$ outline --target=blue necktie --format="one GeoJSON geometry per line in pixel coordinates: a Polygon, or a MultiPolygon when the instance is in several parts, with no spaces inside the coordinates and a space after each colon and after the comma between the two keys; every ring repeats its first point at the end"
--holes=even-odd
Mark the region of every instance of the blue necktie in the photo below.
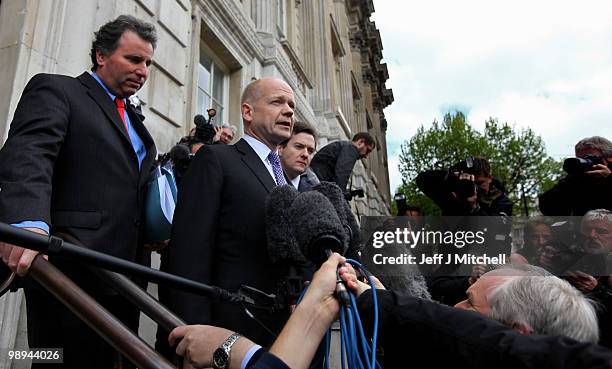
{"type": "Polygon", "coordinates": [[[281,185],[286,185],[287,183],[285,179],[278,154],[276,151],[271,151],[268,156],[268,159],[272,167],[275,179],[276,179],[276,184],[280,186],[281,185]]]}

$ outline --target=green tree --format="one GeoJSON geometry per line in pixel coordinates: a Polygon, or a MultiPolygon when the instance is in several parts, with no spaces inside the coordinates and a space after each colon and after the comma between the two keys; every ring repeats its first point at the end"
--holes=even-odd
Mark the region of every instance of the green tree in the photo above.
{"type": "Polygon", "coordinates": [[[530,128],[518,130],[506,123],[499,123],[497,119],[489,118],[482,133],[471,127],[462,112],[446,113],[441,123],[435,120],[427,130],[422,125],[413,137],[402,145],[399,168],[402,175],[403,184],[398,190],[406,195],[409,203],[419,206],[429,215],[440,214],[438,207],[417,189],[415,179],[418,173],[430,169],[445,169],[469,156],[482,156],[489,159],[494,176],[504,184],[508,195],[514,203],[514,214],[525,214],[525,205],[530,215],[536,210],[536,199],[538,194],[550,188],[561,173],[561,163],[548,156],[542,139],[530,128]]]}

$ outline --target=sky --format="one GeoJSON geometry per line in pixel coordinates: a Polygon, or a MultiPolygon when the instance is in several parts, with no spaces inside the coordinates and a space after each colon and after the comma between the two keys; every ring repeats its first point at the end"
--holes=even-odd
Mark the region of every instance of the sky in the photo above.
{"type": "Polygon", "coordinates": [[[440,121],[446,112],[460,110],[465,113],[470,124],[481,132],[489,116],[519,128],[530,127],[544,139],[548,154],[558,159],[573,156],[573,145],[582,138],[597,135],[612,139],[612,1],[520,0],[511,1],[489,0],[430,0],[426,1],[374,0],[375,12],[371,17],[380,31],[383,45],[383,63],[387,63],[390,78],[385,85],[393,90],[395,102],[384,110],[388,122],[387,139],[392,196],[401,182],[398,166],[401,143],[410,139],[420,125],[429,126],[434,119],[440,121]]]}

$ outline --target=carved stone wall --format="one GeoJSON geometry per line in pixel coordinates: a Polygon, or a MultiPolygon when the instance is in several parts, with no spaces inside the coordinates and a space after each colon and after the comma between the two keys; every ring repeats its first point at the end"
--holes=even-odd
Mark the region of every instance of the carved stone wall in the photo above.
{"type": "MultiPolygon", "coordinates": [[[[393,101],[393,94],[384,86],[388,76],[382,60],[382,44],[377,30],[369,18],[374,9],[372,1],[348,0],[1,0],[0,5],[0,80],[4,81],[0,95],[0,143],[5,140],[14,110],[27,81],[37,73],[59,73],[75,76],[90,68],[89,50],[93,33],[99,26],[121,14],[130,14],[153,23],[157,26],[159,39],[149,80],[138,94],[147,118],[145,123],[155,139],[158,151],[165,152],[193,127],[192,118],[197,112],[197,92],[198,66],[201,42],[214,53],[228,70],[228,122],[237,126],[241,136],[240,93],[253,78],[275,75],[286,80],[295,91],[297,104],[296,117],[315,126],[320,133],[319,148],[334,140],[351,138],[358,131],[368,131],[376,137],[379,147],[368,159],[357,162],[352,180],[353,188],[361,187],[367,192],[366,198],[353,201],[354,210],[359,215],[389,214],[390,202],[386,144],[386,125],[383,109],[393,101]],[[284,5],[284,14],[278,10],[282,1],[284,5]]],[[[20,321],[24,307],[21,294],[8,294],[0,299],[0,347],[9,348],[24,342],[20,321]]],[[[153,340],[152,327],[147,322],[143,331],[147,340],[153,340]]],[[[11,367],[1,361],[0,367],[11,367]]]]}

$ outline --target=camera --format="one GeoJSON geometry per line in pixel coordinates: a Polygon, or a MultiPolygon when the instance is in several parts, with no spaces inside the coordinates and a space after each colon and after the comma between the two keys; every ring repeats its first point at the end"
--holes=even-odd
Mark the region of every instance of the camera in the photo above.
{"type": "Polygon", "coordinates": [[[398,193],[394,196],[394,200],[396,204],[397,208],[397,215],[399,216],[405,214],[408,208],[406,197],[403,193],[398,193]]]}
{"type": "Polygon", "coordinates": [[[446,180],[447,184],[452,192],[454,192],[459,198],[464,199],[471,197],[479,190],[473,180],[459,178],[462,173],[467,173],[472,174],[474,163],[474,158],[470,156],[464,160],[457,163],[449,168],[446,180]]]}
{"type": "Polygon", "coordinates": [[[563,170],[570,175],[580,175],[588,171],[592,170],[592,167],[597,164],[607,164],[602,157],[595,155],[587,155],[583,158],[578,157],[574,158],[568,158],[564,160],[563,166],[563,170]]]}
{"type": "Polygon", "coordinates": [[[345,199],[348,201],[352,200],[355,197],[359,198],[363,198],[365,195],[365,193],[363,189],[362,188],[358,188],[358,189],[351,190],[344,193],[345,199]]]}
{"type": "Polygon", "coordinates": [[[212,121],[216,114],[216,109],[211,108],[207,110],[208,120],[203,116],[199,114],[194,117],[194,123],[196,126],[194,137],[205,144],[212,144],[213,139],[216,133],[212,123],[212,121]]]}

